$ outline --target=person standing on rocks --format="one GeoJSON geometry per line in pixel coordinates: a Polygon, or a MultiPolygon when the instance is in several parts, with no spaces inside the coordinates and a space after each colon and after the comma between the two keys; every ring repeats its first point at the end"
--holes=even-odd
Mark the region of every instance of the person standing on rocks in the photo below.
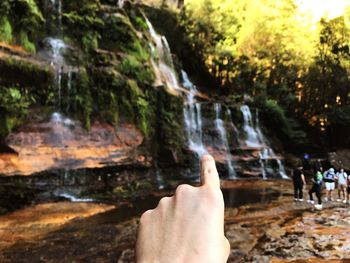
{"type": "Polygon", "coordinates": [[[313,167],[315,173],[318,171],[322,172],[323,170],[322,166],[321,159],[317,159],[314,164],[313,167]]]}
{"type": "Polygon", "coordinates": [[[348,176],[346,172],[345,172],[343,168],[342,169],[341,167],[340,172],[339,171],[336,175],[336,179],[338,183],[338,197],[337,201],[339,202],[343,201],[344,202],[342,203],[346,203],[346,194],[345,194],[347,187],[347,182],[348,176]],[[343,200],[341,198],[343,195],[343,200]]]}
{"type": "Polygon", "coordinates": [[[303,188],[306,183],[305,182],[305,178],[302,170],[303,168],[300,164],[295,170],[294,168],[293,175],[294,193],[294,200],[297,201],[303,201],[303,188]]]}
{"type": "Polygon", "coordinates": [[[328,199],[331,201],[333,201],[332,196],[332,192],[335,188],[335,172],[334,168],[330,168],[329,170],[325,171],[324,176],[323,174],[326,190],[326,194],[325,201],[328,201],[328,199]]]}
{"type": "Polygon", "coordinates": [[[318,204],[315,205],[315,208],[319,210],[322,209],[322,202],[321,198],[322,184],[323,177],[321,172],[319,171],[317,171],[314,178],[312,179],[313,185],[309,192],[309,198],[308,203],[314,204],[313,197],[313,193],[317,193],[316,194],[318,200],[318,204]]]}

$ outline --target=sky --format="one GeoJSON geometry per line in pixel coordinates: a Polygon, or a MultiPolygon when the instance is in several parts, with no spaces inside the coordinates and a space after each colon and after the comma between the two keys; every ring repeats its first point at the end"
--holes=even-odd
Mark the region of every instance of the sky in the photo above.
{"type": "Polygon", "coordinates": [[[299,5],[299,10],[304,14],[310,17],[311,21],[315,23],[319,21],[321,17],[326,17],[330,19],[340,16],[345,12],[346,7],[350,7],[350,0],[296,0],[298,7],[299,5]]]}

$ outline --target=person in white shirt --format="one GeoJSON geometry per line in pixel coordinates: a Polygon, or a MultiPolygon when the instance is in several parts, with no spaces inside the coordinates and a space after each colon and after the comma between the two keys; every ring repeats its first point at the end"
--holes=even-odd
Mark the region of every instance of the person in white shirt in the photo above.
{"type": "Polygon", "coordinates": [[[347,186],[347,180],[348,176],[346,172],[345,172],[343,168],[342,167],[338,173],[337,171],[336,178],[336,179],[338,183],[338,197],[337,201],[340,202],[342,201],[342,198],[341,198],[343,195],[343,202],[346,203],[346,194],[345,194],[347,186]]]}

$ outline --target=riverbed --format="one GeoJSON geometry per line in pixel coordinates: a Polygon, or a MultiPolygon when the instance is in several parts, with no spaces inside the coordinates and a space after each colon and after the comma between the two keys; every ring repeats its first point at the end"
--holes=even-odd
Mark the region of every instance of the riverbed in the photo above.
{"type": "MultiPolygon", "coordinates": [[[[222,189],[226,205],[225,214],[225,231],[231,245],[230,262],[349,262],[350,258],[350,213],[349,206],[334,202],[325,204],[323,211],[315,211],[307,202],[293,202],[292,187],[290,180],[236,180],[234,181],[222,181],[222,189]]],[[[155,207],[162,195],[171,195],[172,191],[160,191],[125,202],[110,204],[98,202],[72,202],[64,201],[35,204],[7,214],[0,217],[0,262],[134,262],[134,247],[139,216],[146,210],[155,207]]]]}

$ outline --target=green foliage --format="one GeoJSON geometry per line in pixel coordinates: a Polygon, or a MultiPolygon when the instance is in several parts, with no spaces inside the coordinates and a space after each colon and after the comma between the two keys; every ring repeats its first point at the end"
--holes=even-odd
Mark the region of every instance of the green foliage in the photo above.
{"type": "Polygon", "coordinates": [[[81,44],[85,52],[88,52],[97,48],[98,48],[98,42],[99,34],[93,31],[89,31],[85,33],[81,40],[81,44]]]}
{"type": "Polygon", "coordinates": [[[112,15],[108,15],[103,18],[104,26],[101,30],[101,39],[100,43],[102,47],[108,50],[115,51],[121,51],[132,50],[135,42],[138,41],[137,33],[135,29],[127,16],[117,13],[112,15]]]}
{"type": "Polygon", "coordinates": [[[0,40],[11,43],[17,44],[23,46],[23,48],[30,52],[34,53],[36,49],[33,42],[37,41],[36,36],[40,34],[40,29],[43,25],[45,21],[41,12],[34,0],[23,0],[13,1],[3,0],[0,5],[0,40]]]}
{"type": "Polygon", "coordinates": [[[75,102],[72,102],[77,104],[78,112],[81,112],[84,125],[87,130],[89,130],[91,126],[91,115],[93,108],[93,101],[91,93],[91,83],[88,75],[86,71],[81,69],[77,75],[77,81],[76,86],[77,92],[75,98],[74,97],[75,102]]]}
{"type": "Polygon", "coordinates": [[[156,100],[157,132],[156,131],[157,141],[161,142],[159,154],[160,154],[159,158],[165,158],[162,155],[163,151],[176,153],[180,155],[182,146],[184,142],[182,117],[183,111],[183,102],[181,97],[172,96],[164,90],[158,90],[156,96],[156,100]]]}
{"type": "Polygon", "coordinates": [[[30,96],[26,95],[17,88],[15,87],[0,87],[0,129],[0,136],[3,136],[9,133],[15,126],[19,124],[26,115],[28,113],[28,109],[30,105],[33,100],[30,96]]]}
{"type": "Polygon", "coordinates": [[[66,7],[70,12],[64,13],[63,18],[65,22],[68,29],[67,33],[75,39],[78,44],[82,47],[85,52],[88,52],[98,47],[98,41],[101,37],[99,31],[104,25],[104,23],[102,19],[96,16],[100,9],[100,6],[96,3],[91,3],[86,5],[82,8],[74,3],[72,2],[66,7]]]}
{"type": "MultiPolygon", "coordinates": [[[[90,73],[92,80],[92,96],[94,99],[94,103],[97,110],[96,115],[105,120],[117,126],[120,118],[119,109],[119,100],[123,101],[123,98],[121,94],[121,90],[126,86],[126,82],[123,76],[118,72],[110,68],[94,68],[90,73]]],[[[126,115],[130,112],[128,109],[126,115]]],[[[133,121],[133,117],[129,119],[133,121]]]]}
{"type": "Polygon", "coordinates": [[[29,62],[30,61],[12,58],[3,58],[0,64],[0,70],[3,74],[1,79],[13,85],[19,84],[23,86],[37,87],[38,89],[34,89],[32,92],[36,94],[44,92],[43,88],[44,90],[51,83],[53,79],[53,75],[48,66],[43,65],[29,62]],[[22,78],[18,78],[19,75],[22,78]]]}
{"type": "Polygon", "coordinates": [[[26,32],[25,31],[21,31],[19,34],[19,44],[26,50],[31,53],[35,53],[36,52],[36,48],[34,44],[28,39],[28,36],[26,32]]]}
{"type": "Polygon", "coordinates": [[[44,22],[45,20],[42,14],[35,1],[33,0],[19,0],[17,1],[12,1],[11,3],[12,15],[14,15],[15,26],[16,30],[21,31],[19,30],[24,30],[29,33],[33,34],[37,33],[37,32],[44,22]]]}
{"type": "Polygon", "coordinates": [[[0,3],[0,18],[2,18],[8,16],[10,9],[10,0],[2,0],[0,3]]]}
{"type": "Polygon", "coordinates": [[[301,145],[306,143],[306,135],[305,133],[295,119],[287,117],[285,112],[281,106],[275,100],[267,99],[267,100],[261,97],[257,97],[255,101],[256,105],[264,115],[269,127],[276,132],[282,138],[286,138],[286,144],[297,145],[301,145]]]}
{"type": "Polygon", "coordinates": [[[133,54],[128,54],[122,61],[118,66],[118,70],[129,77],[137,79],[140,83],[146,83],[151,84],[154,78],[154,74],[150,67],[144,65],[143,61],[133,54]]]}
{"type": "Polygon", "coordinates": [[[148,27],[143,15],[142,11],[138,8],[134,7],[126,10],[129,18],[132,24],[135,28],[135,29],[140,31],[144,31],[148,30],[148,27]]]}
{"type": "Polygon", "coordinates": [[[333,125],[346,126],[350,126],[350,106],[346,106],[342,107],[336,107],[331,110],[327,115],[328,117],[328,121],[333,125]]]}
{"type": "Polygon", "coordinates": [[[134,78],[138,81],[139,84],[152,84],[155,78],[153,70],[149,63],[150,56],[148,52],[144,49],[139,41],[135,41],[132,45],[131,49],[118,66],[118,70],[122,73],[129,77],[134,78]]]}
{"type": "Polygon", "coordinates": [[[135,81],[130,79],[127,82],[126,90],[121,94],[125,95],[119,100],[119,106],[120,112],[123,112],[132,117],[137,125],[143,133],[147,136],[151,133],[152,121],[154,118],[155,107],[150,104],[150,96],[146,96],[149,94],[144,94],[135,81]]]}
{"type": "Polygon", "coordinates": [[[0,17],[0,41],[2,41],[10,43],[12,40],[12,27],[10,23],[7,18],[8,17],[0,17]]]}

